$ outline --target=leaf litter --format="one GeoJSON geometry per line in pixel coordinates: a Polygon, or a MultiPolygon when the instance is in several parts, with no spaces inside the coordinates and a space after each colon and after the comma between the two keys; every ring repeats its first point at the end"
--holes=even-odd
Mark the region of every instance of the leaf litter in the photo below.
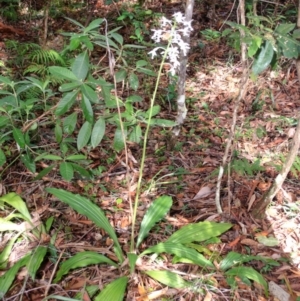
{"type": "MultiPolygon", "coordinates": [[[[235,226],[220,237],[222,243],[211,245],[212,251],[223,256],[233,251],[243,254],[259,255],[278,260],[280,265],[264,272],[264,266],[256,260],[251,265],[258,271],[262,271],[264,277],[277,296],[289,294],[292,299],[300,293],[300,219],[300,201],[299,170],[292,171],[276,199],[267,211],[267,218],[261,221],[253,220],[248,211],[253,208],[273,180],[282,161],[279,153],[285,155],[288,150],[293,128],[286,120],[295,118],[299,104],[299,90],[293,65],[289,72],[282,70],[261,75],[257,81],[251,83],[239,111],[238,125],[230,169],[222,183],[222,204],[228,218],[216,214],[214,190],[216,182],[216,171],[222,160],[226,139],[230,130],[234,99],[237,95],[241,71],[239,63],[228,64],[227,47],[222,39],[218,45],[218,54],[214,56],[215,43],[206,42],[207,51],[195,51],[190,54],[191,74],[187,81],[188,117],[175,144],[170,145],[169,137],[161,129],[153,128],[150,136],[144,178],[145,188],[140,200],[137,217],[140,221],[156,195],[170,195],[174,201],[170,215],[166,217],[141,245],[141,251],[159,242],[166,241],[175,230],[191,223],[208,220],[218,222],[226,220],[235,226]],[[231,193],[232,203],[227,202],[231,193]]],[[[112,155],[105,151],[112,144],[109,136],[100,149],[91,151],[92,167],[105,165],[105,172],[89,182],[83,179],[67,182],[53,174],[32,183],[32,174],[18,166],[4,177],[1,187],[4,192],[16,191],[25,199],[31,213],[35,213],[37,221],[46,219],[51,216],[55,216],[54,229],[58,232],[54,247],[64,254],[62,260],[80,251],[91,251],[103,254],[113,260],[117,259],[111,248],[112,241],[103,230],[94,227],[90,221],[71,210],[68,206],[45,194],[45,187],[57,187],[91,198],[105,211],[110,223],[117,232],[119,241],[124,251],[128,252],[131,224],[124,164],[124,154],[112,155]]],[[[232,292],[226,283],[224,273],[203,274],[200,267],[180,263],[172,264],[170,256],[164,256],[164,268],[179,272],[186,279],[195,278],[202,274],[203,279],[199,279],[199,285],[207,289],[203,300],[230,300],[232,292]]],[[[87,284],[103,286],[120,276],[115,268],[100,265],[71,271],[64,282],[54,285],[50,284],[51,292],[59,294],[79,290],[87,284]]],[[[189,291],[164,288],[152,279],[142,274],[135,274],[129,284],[127,300],[153,300],[168,296],[174,300],[193,300],[193,295],[189,291]]],[[[24,300],[38,300],[46,288],[42,279],[51,279],[55,264],[50,260],[43,264],[36,280],[26,279],[24,300]]],[[[252,289],[240,281],[234,295],[234,300],[274,300],[263,297],[262,287],[256,286],[252,289]]],[[[140,147],[129,143],[132,186],[132,195],[139,165],[140,147]]],[[[30,243],[23,242],[16,245],[9,260],[10,265],[16,261],[15,256],[33,249],[41,242],[49,242],[49,237],[30,243]]],[[[6,300],[14,300],[23,287],[26,273],[20,273],[6,300]]],[[[168,105],[161,103],[162,108],[161,117],[175,119],[176,111],[170,111],[168,105]]],[[[139,264],[140,269],[156,269],[157,262],[147,260],[139,264]]],[[[4,248],[8,238],[3,237],[0,249],[4,248]]],[[[167,86],[169,81],[165,78],[161,86],[167,86]]]]}

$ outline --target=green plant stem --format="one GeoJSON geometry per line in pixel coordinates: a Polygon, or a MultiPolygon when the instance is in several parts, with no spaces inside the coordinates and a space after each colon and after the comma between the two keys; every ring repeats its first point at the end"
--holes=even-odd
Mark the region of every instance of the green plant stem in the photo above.
{"type": "Polygon", "coordinates": [[[158,73],[158,74],[154,91],[151,99],[150,106],[149,116],[147,122],[143,143],[142,155],[137,186],[135,198],[133,211],[132,218],[132,230],[131,235],[130,252],[134,252],[134,239],[136,218],[137,212],[138,202],[140,195],[142,179],[146,156],[146,150],[151,121],[154,103],[156,96],[163,68],[164,63],[167,56],[168,50],[171,43],[171,39],[170,39],[166,49],[163,56],[158,73]]]}

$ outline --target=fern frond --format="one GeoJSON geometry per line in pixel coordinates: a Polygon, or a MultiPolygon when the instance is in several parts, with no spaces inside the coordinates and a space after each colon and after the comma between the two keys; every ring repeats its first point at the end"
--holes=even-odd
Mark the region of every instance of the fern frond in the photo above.
{"type": "Polygon", "coordinates": [[[31,52],[28,58],[34,62],[38,64],[41,64],[49,66],[50,65],[58,64],[62,66],[66,65],[64,60],[60,55],[59,53],[54,50],[50,49],[35,49],[37,50],[31,52]]]}

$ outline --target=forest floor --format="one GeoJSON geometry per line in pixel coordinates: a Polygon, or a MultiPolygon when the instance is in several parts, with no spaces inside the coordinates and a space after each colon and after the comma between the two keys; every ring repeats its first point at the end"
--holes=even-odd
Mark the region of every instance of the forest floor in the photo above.
{"type": "MultiPolygon", "coordinates": [[[[234,144],[231,149],[230,167],[222,181],[221,199],[224,215],[216,214],[215,196],[218,168],[222,163],[225,146],[231,127],[235,99],[239,93],[242,70],[238,54],[229,47],[222,38],[208,40],[199,32],[211,25],[197,21],[192,39],[193,48],[190,54],[186,90],[188,110],[187,119],[175,141],[170,131],[162,128],[153,128],[150,133],[143,182],[143,189],[138,210],[139,222],[152,201],[160,195],[170,195],[173,200],[172,212],[149,234],[140,251],[158,242],[165,241],[170,234],[184,225],[206,220],[219,222],[224,221],[232,223],[233,228],[220,237],[222,242],[212,246],[222,256],[231,251],[247,254],[265,256],[278,260],[279,266],[266,267],[254,262],[251,266],[261,272],[268,283],[275,282],[290,294],[292,301],[300,294],[300,160],[297,161],[273,203],[267,210],[265,220],[255,220],[249,212],[272,183],[287,154],[295,130],[297,113],[300,107],[299,88],[295,65],[279,68],[275,71],[267,71],[255,81],[248,80],[246,97],[240,103],[234,144]],[[200,41],[204,46],[200,49],[200,41]]],[[[65,181],[54,172],[37,181],[33,181],[34,176],[20,165],[15,165],[3,177],[1,185],[2,194],[13,191],[21,195],[37,220],[45,221],[50,215],[55,217],[54,228],[59,231],[55,244],[58,253],[69,256],[83,250],[100,251],[113,259],[110,239],[89,221],[45,193],[45,187],[56,187],[88,197],[97,203],[106,213],[112,226],[117,230],[120,243],[125,251],[129,251],[131,216],[128,200],[128,190],[124,152],[116,153],[111,150],[112,133],[108,133],[100,146],[88,153],[92,168],[101,166],[104,172],[92,180],[77,179],[70,182],[65,181]]],[[[274,300],[275,296],[264,297],[260,286],[248,286],[240,281],[235,291],[231,290],[221,273],[216,273],[209,278],[214,284],[214,289],[208,289],[203,299],[186,291],[165,290],[155,300],[274,300]],[[169,299],[163,299],[165,295],[169,295],[169,299]]],[[[97,266],[72,271],[62,282],[51,286],[48,292],[71,297],[86,284],[104,285],[117,277],[117,271],[97,266]]],[[[42,265],[36,280],[26,279],[21,272],[5,300],[18,300],[20,291],[24,300],[40,300],[55,269],[54,263],[50,260],[42,265]]],[[[130,280],[126,300],[151,300],[141,297],[141,287],[150,288],[154,291],[160,291],[163,286],[139,273],[130,280]]],[[[168,79],[165,73],[162,79],[157,102],[162,108],[160,116],[173,121],[176,117],[176,109],[173,98],[168,96],[168,79]]],[[[134,192],[141,156],[141,145],[129,144],[130,176],[134,192]]],[[[171,258],[165,258],[166,268],[175,268],[185,274],[201,275],[201,268],[193,269],[187,264],[171,264],[171,258]]],[[[35,241],[15,248],[10,258],[17,257],[41,243],[47,243],[51,237],[44,237],[44,242],[35,241]]],[[[194,14],[199,13],[196,6],[194,14]]],[[[42,142],[47,145],[49,141],[42,142]]]]}

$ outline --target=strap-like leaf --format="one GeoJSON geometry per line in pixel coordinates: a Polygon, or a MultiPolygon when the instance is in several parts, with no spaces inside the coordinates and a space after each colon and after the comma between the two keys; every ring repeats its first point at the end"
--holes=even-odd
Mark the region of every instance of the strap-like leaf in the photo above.
{"type": "Polygon", "coordinates": [[[106,301],[110,300],[117,301],[122,301],[124,298],[126,286],[127,286],[128,278],[124,276],[108,284],[94,300],[97,301],[106,301]]]}
{"type": "MultiPolygon", "coordinates": [[[[97,226],[104,229],[109,235],[113,239],[115,246],[118,250],[118,254],[122,254],[122,250],[121,248],[114,230],[110,224],[107,218],[101,209],[97,205],[93,203],[88,199],[76,194],[71,193],[60,189],[52,188],[47,188],[46,190],[62,201],[66,203],[80,214],[84,215],[94,222],[97,226]]],[[[119,256],[119,260],[123,262],[123,256],[119,256]]]]}
{"type": "Polygon", "coordinates": [[[194,263],[204,267],[214,268],[214,266],[211,261],[210,261],[204,257],[204,256],[193,249],[185,247],[184,245],[178,243],[166,242],[164,243],[160,243],[156,245],[145,250],[140,256],[151,253],[163,253],[174,254],[179,257],[182,258],[186,258],[192,260],[194,263]]]}
{"type": "Polygon", "coordinates": [[[171,235],[167,241],[169,242],[185,244],[187,243],[204,241],[221,234],[225,232],[233,226],[228,223],[218,223],[206,221],[195,224],[190,224],[183,227],[171,235]]]}
{"type": "Polygon", "coordinates": [[[162,271],[154,270],[152,271],[146,271],[146,274],[150,276],[152,278],[170,287],[177,288],[177,289],[182,288],[186,288],[192,285],[177,274],[169,271],[162,271]]]}
{"type": "Polygon", "coordinates": [[[47,247],[43,246],[38,246],[34,251],[30,259],[27,264],[27,269],[29,273],[29,274],[34,281],[36,273],[37,272],[40,266],[43,261],[48,249],[47,247]]]}
{"type": "Polygon", "coordinates": [[[114,266],[117,267],[117,264],[115,263],[111,260],[103,255],[90,251],[85,251],[83,252],[78,253],[61,264],[60,268],[56,275],[56,277],[54,280],[55,284],[56,283],[61,279],[63,275],[67,274],[71,269],[79,268],[80,267],[84,267],[95,264],[106,263],[114,266]]]}
{"type": "Polygon", "coordinates": [[[137,241],[137,247],[139,246],[143,239],[147,236],[149,232],[156,222],[157,222],[163,218],[165,214],[169,211],[172,205],[172,198],[168,196],[162,196],[160,197],[154,201],[148,209],[142,221],[137,241]]]}

